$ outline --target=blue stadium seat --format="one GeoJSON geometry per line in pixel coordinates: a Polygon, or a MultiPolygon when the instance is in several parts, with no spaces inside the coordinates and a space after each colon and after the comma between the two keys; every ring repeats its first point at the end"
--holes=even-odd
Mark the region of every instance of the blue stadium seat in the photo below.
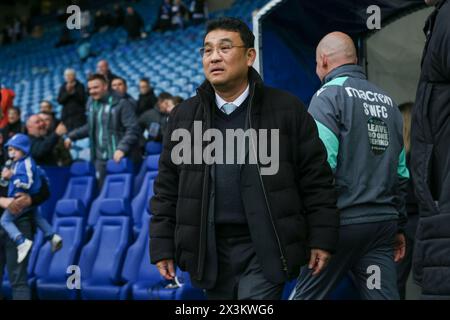
{"type": "Polygon", "coordinates": [[[133,219],[134,223],[133,227],[133,231],[136,235],[139,233],[142,227],[143,222],[143,218],[146,214],[150,198],[154,195],[153,188],[154,179],[153,172],[147,172],[139,192],[133,200],[131,205],[132,207],[133,219]]]}
{"type": "Polygon", "coordinates": [[[360,298],[359,293],[355,285],[353,280],[353,276],[349,274],[349,275],[345,276],[342,280],[337,286],[326,298],[326,299],[331,300],[359,300],[360,298]]]}
{"type": "Polygon", "coordinates": [[[56,218],[53,223],[53,230],[63,238],[63,247],[56,253],[51,252],[50,242],[41,247],[35,269],[35,273],[37,278],[36,285],[36,289],[39,299],[76,299],[80,296],[78,290],[72,289],[68,289],[67,284],[68,275],[66,270],[69,266],[77,264],[81,247],[83,242],[84,232],[84,213],[77,210],[71,210],[63,205],[57,203],[56,210],[56,218]]]}
{"type": "MultiPolygon", "coordinates": [[[[126,296],[122,287],[125,283],[121,275],[122,267],[126,252],[130,242],[130,221],[129,217],[123,216],[100,216],[96,225],[93,236],[87,245],[82,250],[79,265],[82,271],[81,294],[81,298],[87,300],[91,299],[100,300],[111,300],[124,299],[126,296]]],[[[102,208],[102,213],[107,215],[109,207],[102,208]]],[[[113,212],[114,215],[118,212],[113,212]]]]}
{"type": "Polygon", "coordinates": [[[88,222],[88,228],[92,228],[96,223],[100,215],[100,204],[106,199],[117,199],[123,201],[123,206],[126,210],[125,214],[130,215],[131,211],[130,207],[132,194],[133,178],[132,174],[133,170],[133,165],[130,159],[124,158],[119,163],[115,163],[113,160],[109,160],[107,164],[107,175],[100,193],[98,197],[93,202],[89,213],[88,222]]]}
{"type": "Polygon", "coordinates": [[[90,206],[97,193],[97,181],[95,177],[95,167],[91,162],[83,161],[77,161],[72,164],[70,169],[71,177],[68,182],[66,190],[62,198],[57,203],[63,202],[62,206],[66,206],[61,210],[78,210],[81,212],[88,212],[90,206]]]}
{"type": "Polygon", "coordinates": [[[128,282],[124,289],[128,297],[137,300],[147,300],[150,298],[149,289],[153,286],[165,280],[160,275],[158,270],[155,265],[150,264],[149,251],[149,216],[144,214],[143,221],[143,226],[136,241],[134,243],[129,249],[125,260],[122,275],[122,277],[128,282]]]}
{"type": "Polygon", "coordinates": [[[284,300],[288,300],[290,295],[294,289],[297,282],[297,280],[292,280],[288,282],[287,282],[284,287],[282,297],[281,299],[284,300]]]}
{"type": "Polygon", "coordinates": [[[155,265],[150,264],[149,251],[149,228],[150,216],[145,214],[142,221],[143,226],[135,243],[129,248],[125,262],[122,274],[127,283],[124,289],[127,293],[127,296],[135,300],[161,299],[166,300],[172,299],[181,300],[201,300],[205,298],[202,290],[192,287],[188,274],[177,270],[177,276],[183,284],[180,288],[174,288],[166,287],[172,283],[164,279],[160,275],[158,270],[155,265]]]}
{"type": "Polygon", "coordinates": [[[146,155],[151,155],[160,154],[162,150],[162,143],[153,141],[149,141],[151,142],[147,142],[145,146],[146,155]]]}
{"type": "Polygon", "coordinates": [[[158,170],[159,154],[153,154],[155,155],[150,155],[146,157],[146,158],[143,162],[139,171],[135,178],[133,193],[135,195],[139,192],[142,184],[147,173],[147,172],[151,173],[149,177],[145,178],[148,179],[153,179],[157,176],[158,170]]]}

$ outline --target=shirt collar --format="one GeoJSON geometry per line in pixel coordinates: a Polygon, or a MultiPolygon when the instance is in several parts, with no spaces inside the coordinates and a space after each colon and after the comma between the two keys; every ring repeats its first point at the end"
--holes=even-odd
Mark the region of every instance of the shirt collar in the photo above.
{"type": "Polygon", "coordinates": [[[216,93],[215,94],[216,104],[220,111],[224,104],[231,103],[238,107],[242,104],[249,95],[249,85],[247,85],[247,86],[243,93],[233,101],[232,102],[228,102],[223,99],[216,93]]]}

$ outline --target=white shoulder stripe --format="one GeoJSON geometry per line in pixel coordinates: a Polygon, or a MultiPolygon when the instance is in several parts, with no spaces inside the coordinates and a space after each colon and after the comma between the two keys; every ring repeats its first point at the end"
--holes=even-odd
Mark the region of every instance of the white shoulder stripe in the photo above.
{"type": "Polygon", "coordinates": [[[27,190],[30,189],[33,183],[33,176],[31,159],[29,157],[27,158],[26,158],[24,162],[25,166],[26,176],[27,174],[28,182],[26,183],[22,182],[18,179],[17,179],[12,183],[18,188],[22,188],[27,190]]]}

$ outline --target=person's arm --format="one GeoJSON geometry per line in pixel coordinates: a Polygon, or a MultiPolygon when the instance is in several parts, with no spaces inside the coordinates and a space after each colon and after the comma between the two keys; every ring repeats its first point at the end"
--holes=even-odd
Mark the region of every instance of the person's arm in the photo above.
{"type": "Polygon", "coordinates": [[[144,112],[143,114],[142,113],[138,118],[138,124],[141,130],[141,134],[142,133],[146,130],[148,125],[147,116],[144,112]]]}
{"type": "Polygon", "coordinates": [[[33,195],[31,195],[31,202],[33,206],[38,206],[40,205],[49,199],[51,194],[50,191],[48,183],[46,180],[47,179],[41,179],[42,183],[41,182],[41,187],[39,190],[39,192],[33,195]]]}
{"type": "Polygon", "coordinates": [[[75,129],[69,133],[68,134],[68,138],[73,141],[85,138],[89,136],[89,124],[87,123],[85,124],[79,128],[75,129]]]}
{"type": "Polygon", "coordinates": [[[82,83],[78,82],[77,83],[75,87],[75,91],[74,96],[79,104],[81,105],[85,105],[86,103],[86,97],[84,87],[82,83]]]}
{"type": "Polygon", "coordinates": [[[141,131],[140,131],[134,108],[131,103],[124,99],[122,99],[120,103],[121,103],[120,118],[121,123],[125,128],[125,133],[121,140],[118,142],[116,150],[120,150],[126,155],[128,154],[132,146],[138,145],[139,136],[141,131]]]}
{"type": "Polygon", "coordinates": [[[66,89],[66,85],[65,83],[60,87],[59,94],[57,100],[59,104],[64,105],[70,97],[71,96],[66,89]]]}
{"type": "Polygon", "coordinates": [[[405,229],[407,221],[407,216],[406,201],[408,193],[408,185],[410,176],[407,168],[406,161],[406,153],[404,147],[400,153],[397,173],[398,175],[398,183],[397,188],[396,201],[397,209],[399,213],[398,226],[398,230],[395,241],[394,248],[394,261],[398,262],[404,258],[406,251],[406,246],[405,229]]]}
{"type": "Polygon", "coordinates": [[[406,227],[407,219],[406,201],[408,194],[408,185],[410,177],[409,171],[406,164],[406,153],[404,147],[400,153],[397,173],[398,177],[398,183],[397,202],[396,200],[397,205],[397,209],[399,213],[398,230],[400,233],[404,233],[405,227],[406,227]]]}
{"type": "Polygon", "coordinates": [[[157,97],[155,96],[153,88],[150,88],[150,106],[149,104],[148,109],[154,108],[155,104],[156,106],[157,101],[157,97]]]}
{"type": "Polygon", "coordinates": [[[337,200],[334,183],[334,179],[331,168],[327,161],[327,153],[326,148],[319,137],[319,133],[315,122],[313,118],[302,104],[298,104],[297,122],[298,126],[297,137],[297,157],[298,179],[299,187],[304,206],[304,211],[309,227],[309,246],[314,249],[320,249],[332,253],[336,250],[340,220],[336,204],[337,200]]]}
{"type": "Polygon", "coordinates": [[[0,201],[3,201],[4,203],[8,202],[9,204],[7,207],[9,211],[13,214],[18,214],[22,212],[26,208],[33,206],[38,206],[48,200],[50,196],[50,192],[48,184],[46,180],[42,178],[42,183],[41,187],[37,193],[31,196],[26,193],[17,193],[15,198],[0,198],[0,201]]]}
{"type": "Polygon", "coordinates": [[[442,6],[440,10],[439,17],[436,21],[435,28],[432,33],[432,38],[439,39],[436,50],[433,50],[433,56],[435,57],[435,61],[439,64],[436,67],[440,74],[445,78],[440,81],[445,81],[448,83],[450,80],[450,19],[448,19],[448,14],[450,14],[450,5],[447,3],[442,6]]]}
{"type": "Polygon", "coordinates": [[[171,160],[171,152],[177,141],[171,141],[170,137],[174,129],[174,120],[178,106],[173,111],[173,116],[169,119],[168,128],[168,133],[165,137],[163,143],[163,149],[160,157],[158,174],[154,183],[154,195],[150,201],[150,207],[152,213],[150,227],[150,255],[151,263],[156,264],[161,262],[159,266],[160,273],[164,276],[164,272],[170,272],[170,261],[175,260],[175,252],[174,237],[176,221],[176,208],[178,197],[178,189],[179,179],[177,167],[171,160]]]}
{"type": "Polygon", "coordinates": [[[31,154],[34,159],[41,159],[45,157],[50,153],[51,153],[53,149],[56,145],[58,141],[59,137],[56,133],[55,134],[54,132],[49,135],[45,137],[42,139],[34,139],[31,144],[31,154]]]}
{"type": "Polygon", "coordinates": [[[315,94],[310,103],[308,111],[313,117],[318,129],[319,136],[325,147],[327,152],[327,160],[333,172],[336,170],[339,147],[339,126],[340,128],[339,119],[339,112],[335,107],[333,101],[330,101],[330,97],[335,97],[336,95],[325,96],[325,94],[322,90],[333,90],[333,88],[325,88],[318,91],[319,95],[315,94]]]}

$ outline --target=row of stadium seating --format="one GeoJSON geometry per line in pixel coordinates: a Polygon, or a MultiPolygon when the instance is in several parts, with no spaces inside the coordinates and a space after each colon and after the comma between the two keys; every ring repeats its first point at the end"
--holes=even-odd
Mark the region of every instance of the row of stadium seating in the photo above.
{"type": "MultiPolygon", "coordinates": [[[[162,147],[157,143],[152,143],[146,148],[155,154],[149,154],[143,163],[137,175],[133,174],[134,170],[131,161],[124,159],[118,164],[111,160],[107,165],[107,176],[99,195],[96,186],[95,170],[92,163],[83,161],[75,162],[71,167],[71,176],[63,196],[56,204],[52,219],[54,231],[63,237],[64,243],[62,250],[52,254],[49,243],[43,243],[41,232],[37,233],[28,268],[30,277],[29,282],[39,299],[149,299],[153,298],[178,299],[203,299],[203,292],[190,286],[188,276],[178,270],[178,276],[184,280],[183,286],[177,289],[165,289],[169,282],[162,279],[156,267],[150,264],[149,255],[149,226],[150,212],[148,208],[148,201],[153,194],[153,182],[157,172],[159,153],[162,147]],[[81,289],[69,289],[67,282],[69,266],[79,266],[81,281],[81,289]]],[[[11,292],[6,274],[3,287],[6,295],[11,292]]]]}
{"type": "MultiPolygon", "coordinates": [[[[58,48],[53,47],[59,34],[60,30],[57,26],[51,27],[44,35],[42,39],[28,39],[18,43],[2,47],[0,51],[0,82],[7,87],[12,87],[16,94],[15,104],[23,108],[22,119],[25,120],[29,115],[38,111],[40,101],[44,99],[53,102],[58,116],[61,109],[56,100],[59,88],[63,82],[63,72],[68,67],[74,68],[77,72],[79,79],[85,83],[88,74],[95,71],[97,61],[100,57],[108,60],[114,73],[125,78],[129,84],[129,93],[136,99],[138,95],[137,82],[142,77],[149,77],[157,95],[165,90],[172,94],[187,98],[193,95],[197,86],[204,80],[198,48],[201,47],[204,25],[191,26],[184,29],[167,31],[162,33],[150,32],[148,38],[128,43],[124,28],[111,28],[104,32],[95,34],[90,38],[91,48],[98,56],[90,58],[85,62],[81,62],[76,51],[78,43],[58,48]]],[[[231,8],[213,13],[210,17],[233,16],[242,18],[250,24],[252,11],[263,6],[268,0],[242,0],[235,3],[231,8]]],[[[161,1],[151,0],[144,0],[133,5],[148,24],[154,24],[161,1]]]]}

